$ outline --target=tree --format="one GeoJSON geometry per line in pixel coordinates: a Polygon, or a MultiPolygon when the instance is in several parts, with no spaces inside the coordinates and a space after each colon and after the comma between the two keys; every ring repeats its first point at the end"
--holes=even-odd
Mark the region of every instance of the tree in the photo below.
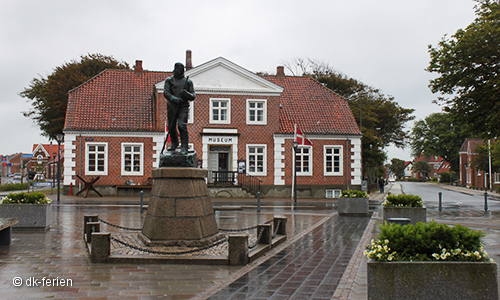
{"type": "Polygon", "coordinates": [[[500,172],[500,140],[491,141],[490,145],[486,140],[482,145],[478,145],[474,150],[476,154],[471,163],[477,168],[488,173],[490,165],[489,163],[490,153],[491,155],[491,163],[492,173],[496,173],[500,172]]]}
{"type": "Polygon", "coordinates": [[[466,137],[469,137],[464,125],[454,123],[454,117],[449,113],[433,113],[425,118],[425,120],[420,120],[415,123],[411,133],[410,144],[413,156],[417,157],[423,154],[427,156],[439,156],[449,163],[452,171],[458,171],[459,167],[459,151],[466,137]]]}
{"type": "Polygon", "coordinates": [[[430,81],[431,92],[442,94],[436,102],[443,104],[445,109],[453,115],[455,122],[463,122],[475,133],[483,137],[494,137],[500,135],[500,37],[500,0],[475,0],[477,3],[475,7],[476,19],[465,29],[460,29],[449,38],[445,35],[436,47],[429,45],[430,63],[426,70],[438,74],[438,77],[430,81]]]}
{"type": "Polygon", "coordinates": [[[20,94],[21,97],[29,99],[33,108],[27,112],[23,112],[23,115],[32,119],[40,128],[45,136],[53,138],[58,134],[61,134],[64,126],[69,91],[90,79],[106,69],[130,69],[129,65],[125,62],[119,62],[112,57],[99,54],[90,54],[82,56],[80,61],[73,60],[54,69],[53,73],[45,78],[34,78],[30,83],[29,87],[25,88],[20,94]]]}
{"type": "Polygon", "coordinates": [[[413,164],[413,170],[418,173],[420,173],[420,175],[418,179],[422,179],[422,177],[429,177],[429,173],[430,173],[432,169],[429,163],[425,161],[418,161],[413,164]]]}
{"type": "Polygon", "coordinates": [[[405,173],[405,161],[397,158],[393,158],[392,160],[391,158],[391,163],[388,167],[395,175],[398,179],[402,179],[404,177],[405,173]]]}
{"type": "Polygon", "coordinates": [[[414,109],[406,109],[399,106],[395,101],[393,97],[384,95],[380,90],[369,86],[359,81],[349,77],[335,70],[325,62],[309,59],[303,59],[297,58],[290,62],[283,62],[284,66],[295,75],[308,76],[318,81],[345,99],[346,99],[356,120],[360,126],[363,134],[362,141],[362,154],[363,168],[370,182],[374,182],[375,176],[379,167],[383,166],[387,156],[383,149],[392,144],[403,149],[409,136],[404,126],[409,121],[415,118],[411,115],[414,109]]]}

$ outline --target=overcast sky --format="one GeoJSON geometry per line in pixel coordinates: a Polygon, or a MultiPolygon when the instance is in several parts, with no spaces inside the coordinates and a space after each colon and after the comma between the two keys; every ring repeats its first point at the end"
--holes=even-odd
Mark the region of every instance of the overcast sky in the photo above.
{"type": "MultiPolygon", "coordinates": [[[[176,61],[184,61],[186,49],[192,49],[194,66],[221,56],[253,72],[266,71],[275,74],[276,67],[295,58],[312,58],[326,62],[339,71],[366,84],[380,89],[387,95],[392,95],[401,107],[415,109],[416,120],[424,118],[431,113],[442,110],[431,101],[437,97],[429,91],[428,84],[433,75],[425,71],[429,61],[427,46],[437,44],[445,34],[452,35],[460,28],[464,28],[474,20],[474,0],[421,0],[417,1],[397,0],[311,0],[307,1],[289,0],[215,0],[172,1],[168,0],[89,0],[85,1],[49,0],[0,0],[2,15],[0,22],[0,154],[4,155],[19,152],[31,152],[33,144],[49,142],[33,122],[21,114],[30,109],[30,104],[18,95],[34,78],[51,74],[54,68],[88,53],[101,53],[129,63],[132,67],[137,59],[143,60],[144,70],[171,71],[176,61]]],[[[410,150],[388,148],[388,157],[410,160],[410,150]]]]}

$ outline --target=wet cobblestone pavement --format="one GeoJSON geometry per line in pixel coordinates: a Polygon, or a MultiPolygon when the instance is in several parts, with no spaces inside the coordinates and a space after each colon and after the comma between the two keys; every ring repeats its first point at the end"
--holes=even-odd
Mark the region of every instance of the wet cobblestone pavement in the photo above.
{"type": "MultiPolygon", "coordinates": [[[[0,299],[7,299],[143,299],[347,299],[356,300],[367,299],[366,286],[366,259],[362,253],[366,244],[379,233],[377,223],[382,220],[381,207],[376,206],[372,217],[350,217],[338,216],[334,201],[299,201],[299,208],[295,210],[290,206],[290,200],[264,201],[261,213],[255,213],[255,203],[249,201],[231,205],[229,200],[214,204],[225,206],[216,216],[220,228],[231,229],[249,227],[267,222],[276,215],[286,215],[288,240],[264,256],[245,266],[148,264],[91,264],[83,239],[83,216],[93,214],[113,224],[134,228],[141,228],[146,213],[140,213],[137,199],[108,198],[88,199],[63,197],[60,205],[53,205],[54,222],[49,231],[43,232],[14,231],[11,246],[0,246],[0,299]],[[225,210],[232,205],[240,206],[234,210],[225,210]]],[[[426,202],[428,219],[452,225],[459,223],[485,232],[485,248],[495,261],[500,261],[500,206],[498,201],[491,203],[489,212],[482,211],[480,206],[458,203],[449,204],[443,212],[438,212],[436,202],[426,202]]],[[[110,232],[118,237],[130,236],[129,241],[139,243],[135,238],[137,232],[125,231],[101,224],[101,231],[110,232]]],[[[149,255],[133,249],[115,245],[114,250],[116,254],[149,255]]],[[[378,206],[384,197],[376,193],[372,198],[378,206]]],[[[225,252],[223,245],[216,251],[225,252]]],[[[398,192],[389,188],[385,192],[398,192]]]]}

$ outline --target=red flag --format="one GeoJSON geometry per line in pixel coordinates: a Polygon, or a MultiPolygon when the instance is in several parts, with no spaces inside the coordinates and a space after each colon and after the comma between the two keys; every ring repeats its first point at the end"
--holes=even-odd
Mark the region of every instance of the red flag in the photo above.
{"type": "Polygon", "coordinates": [[[304,145],[313,146],[313,143],[308,139],[307,138],[301,131],[297,126],[296,129],[296,140],[299,144],[300,145],[304,145]]]}

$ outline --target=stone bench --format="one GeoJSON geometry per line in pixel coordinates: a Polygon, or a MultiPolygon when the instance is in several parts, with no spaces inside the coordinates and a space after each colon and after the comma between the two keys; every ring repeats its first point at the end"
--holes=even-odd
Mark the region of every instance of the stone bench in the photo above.
{"type": "Polygon", "coordinates": [[[121,189],[150,189],[153,187],[150,185],[117,185],[115,188],[115,196],[118,196],[118,190],[121,189]]]}
{"type": "Polygon", "coordinates": [[[11,238],[12,226],[18,223],[19,221],[18,219],[12,218],[0,218],[0,245],[10,245],[11,243],[11,238]]]}

